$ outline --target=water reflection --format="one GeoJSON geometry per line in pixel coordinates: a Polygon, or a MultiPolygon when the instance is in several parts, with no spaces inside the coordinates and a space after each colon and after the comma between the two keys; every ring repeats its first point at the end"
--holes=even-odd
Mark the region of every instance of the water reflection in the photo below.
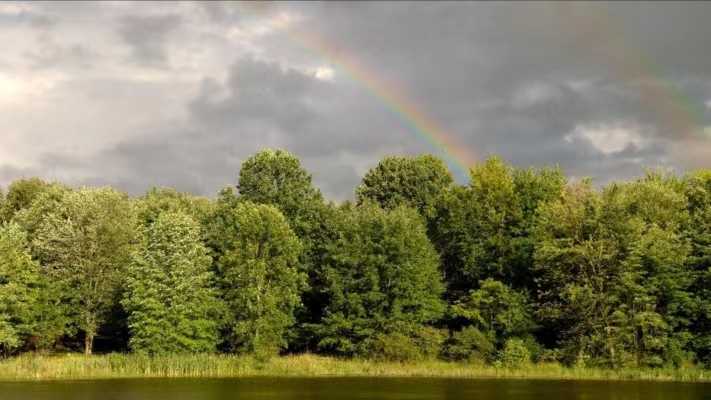
{"type": "Polygon", "coordinates": [[[711,387],[707,384],[655,383],[643,382],[588,382],[554,381],[487,380],[341,378],[288,378],[278,379],[257,378],[253,379],[189,379],[115,380],[39,383],[0,383],[0,400],[86,400],[91,399],[114,400],[227,400],[235,399],[258,400],[278,399],[283,400],[317,400],[334,399],[353,400],[357,399],[422,400],[588,400],[711,400],[711,387]]]}

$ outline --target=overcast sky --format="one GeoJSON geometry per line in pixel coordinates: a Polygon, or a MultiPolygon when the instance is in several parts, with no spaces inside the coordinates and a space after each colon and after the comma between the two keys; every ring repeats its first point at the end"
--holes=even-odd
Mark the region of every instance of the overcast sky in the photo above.
{"type": "Polygon", "coordinates": [[[349,69],[353,65],[381,86],[375,89],[396,94],[440,124],[451,140],[481,158],[497,153],[517,166],[559,164],[572,177],[590,176],[600,183],[637,176],[643,166],[662,166],[682,172],[693,166],[711,166],[711,50],[711,2],[547,3],[519,2],[311,2],[244,5],[231,2],[0,2],[0,138],[0,187],[21,176],[38,176],[71,184],[112,185],[139,195],[152,186],[170,186],[197,194],[214,195],[220,187],[235,183],[241,161],[262,147],[283,148],[299,156],[329,199],[350,198],[363,173],[386,154],[414,154],[436,151],[423,139],[349,69]],[[325,43],[338,53],[322,54],[312,44],[325,43]]]}

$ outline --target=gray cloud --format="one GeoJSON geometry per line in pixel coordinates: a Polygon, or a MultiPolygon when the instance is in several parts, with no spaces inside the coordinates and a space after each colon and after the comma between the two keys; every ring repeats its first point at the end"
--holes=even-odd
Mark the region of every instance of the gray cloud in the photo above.
{"type": "MultiPolygon", "coordinates": [[[[348,155],[358,158],[369,157],[383,148],[397,145],[398,137],[389,133],[398,129],[378,107],[369,107],[357,97],[349,99],[343,97],[337,86],[294,70],[283,70],[279,65],[247,58],[236,61],[224,88],[209,80],[203,82],[201,93],[189,104],[190,124],[179,132],[153,133],[108,149],[89,161],[94,171],[119,170],[127,188],[136,194],[154,185],[172,186],[203,194],[214,194],[219,187],[235,182],[240,164],[250,155],[264,147],[279,147],[286,148],[302,158],[305,166],[314,172],[316,182],[330,196],[338,198],[349,197],[360,178],[358,167],[348,155]],[[369,127],[366,131],[358,123],[362,119],[369,120],[369,127]]],[[[84,181],[91,183],[112,183],[101,176],[84,181]]]]}
{"type": "Polygon", "coordinates": [[[128,16],[123,19],[121,27],[119,31],[123,39],[132,47],[134,57],[139,61],[148,63],[165,62],[167,55],[167,51],[166,47],[170,32],[175,29],[180,22],[180,18],[175,15],[166,15],[164,16],[128,16]]]}
{"type": "MultiPolygon", "coordinates": [[[[434,151],[380,97],[393,89],[443,125],[455,141],[483,157],[494,152],[521,166],[559,163],[571,176],[592,176],[599,182],[630,178],[644,166],[663,165],[682,171],[711,159],[708,140],[693,135],[711,124],[711,112],[704,104],[711,99],[711,56],[705,49],[710,29],[711,6],[705,3],[427,2],[305,2],[262,4],[256,10],[225,2],[181,3],[119,3],[43,3],[25,12],[49,22],[43,26],[2,25],[34,45],[23,45],[18,59],[0,55],[0,65],[14,66],[14,71],[37,69],[27,80],[35,85],[12,90],[26,93],[24,103],[10,104],[9,147],[0,168],[0,185],[24,173],[51,176],[73,183],[112,184],[137,194],[156,184],[203,194],[214,194],[220,187],[235,182],[241,161],[262,147],[282,147],[298,155],[313,173],[316,182],[330,198],[349,198],[364,171],[384,155],[434,151]],[[350,70],[320,53],[308,38],[321,38],[358,67],[350,70]],[[77,145],[32,147],[22,137],[57,139],[57,131],[77,145]],[[334,79],[319,79],[316,70],[335,67],[334,79]],[[388,85],[374,90],[361,83],[370,78],[388,85]],[[285,30],[281,14],[299,15],[285,30]],[[47,113],[37,115],[38,104],[46,104],[47,113]],[[21,148],[29,161],[15,156],[21,148]],[[87,148],[79,153],[65,149],[87,148]]],[[[0,74],[0,103],[4,86],[0,74]]]]}

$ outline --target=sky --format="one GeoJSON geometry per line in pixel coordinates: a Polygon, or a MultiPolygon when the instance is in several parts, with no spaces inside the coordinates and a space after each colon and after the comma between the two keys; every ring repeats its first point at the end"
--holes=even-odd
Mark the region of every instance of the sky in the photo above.
{"type": "Polygon", "coordinates": [[[0,187],[20,177],[37,176],[74,185],[113,186],[138,196],[153,186],[168,186],[208,197],[237,180],[240,163],[261,148],[282,148],[300,157],[328,199],[349,199],[364,174],[384,156],[429,153],[444,157],[461,182],[468,167],[494,153],[519,167],[558,165],[573,179],[588,176],[600,184],[639,176],[644,167],[662,167],[680,173],[696,167],[711,167],[711,52],[707,51],[711,28],[710,2],[287,2],[265,3],[211,2],[5,2],[0,2],[0,187]],[[433,122],[423,129],[421,120],[433,122]]]}

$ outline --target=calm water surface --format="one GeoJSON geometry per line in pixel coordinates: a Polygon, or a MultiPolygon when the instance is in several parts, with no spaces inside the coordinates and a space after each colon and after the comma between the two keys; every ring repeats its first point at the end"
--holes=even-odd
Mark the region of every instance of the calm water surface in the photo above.
{"type": "Polygon", "coordinates": [[[711,399],[711,384],[654,383],[642,382],[580,382],[558,381],[483,380],[407,379],[338,378],[303,379],[289,378],[277,379],[257,378],[253,379],[151,379],[34,383],[0,383],[0,400],[86,400],[90,399],[113,400],[217,400],[240,399],[254,400],[261,399],[307,400],[326,399],[382,399],[435,400],[444,399],[461,400],[465,399],[488,400],[697,400],[711,399]]]}

